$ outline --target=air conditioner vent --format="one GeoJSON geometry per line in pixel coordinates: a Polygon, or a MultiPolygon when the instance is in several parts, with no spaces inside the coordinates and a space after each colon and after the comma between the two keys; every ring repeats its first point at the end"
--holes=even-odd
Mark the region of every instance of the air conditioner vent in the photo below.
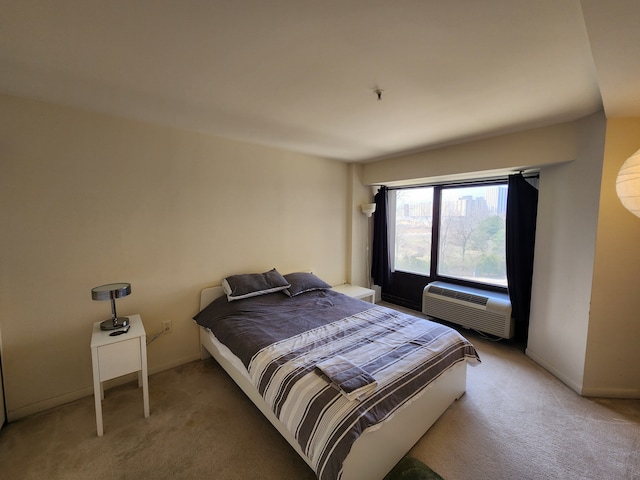
{"type": "Polygon", "coordinates": [[[512,338],[514,331],[514,321],[511,316],[512,308],[508,294],[492,292],[440,282],[432,282],[423,289],[422,308],[423,313],[433,318],[456,324],[468,328],[505,338],[512,338]]]}
{"type": "Polygon", "coordinates": [[[480,305],[486,306],[488,299],[486,296],[481,296],[472,294],[457,290],[451,290],[451,289],[434,286],[429,291],[434,294],[480,305]]]}

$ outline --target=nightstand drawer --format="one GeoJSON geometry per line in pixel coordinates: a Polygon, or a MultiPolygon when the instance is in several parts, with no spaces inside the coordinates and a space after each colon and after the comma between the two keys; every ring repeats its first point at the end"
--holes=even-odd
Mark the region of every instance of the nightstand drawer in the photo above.
{"type": "Polygon", "coordinates": [[[101,382],[133,372],[141,370],[142,364],[140,346],[140,338],[132,338],[132,339],[102,346],[98,348],[99,377],[101,382]]]}

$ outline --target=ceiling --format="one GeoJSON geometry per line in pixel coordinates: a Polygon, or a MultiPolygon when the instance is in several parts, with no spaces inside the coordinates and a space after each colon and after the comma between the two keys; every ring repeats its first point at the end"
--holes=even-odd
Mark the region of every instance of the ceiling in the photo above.
{"type": "Polygon", "coordinates": [[[327,0],[323,1],[291,0],[0,0],[0,92],[30,97],[60,104],[346,161],[367,161],[580,118],[603,109],[607,116],[640,116],[640,34],[633,24],[640,16],[638,0],[449,0],[327,0]],[[373,91],[382,89],[381,101],[373,91]]]}

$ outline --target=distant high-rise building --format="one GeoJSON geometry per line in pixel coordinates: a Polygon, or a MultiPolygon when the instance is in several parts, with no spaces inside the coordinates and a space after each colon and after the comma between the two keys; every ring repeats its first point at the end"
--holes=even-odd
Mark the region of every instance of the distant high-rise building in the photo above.
{"type": "Polygon", "coordinates": [[[506,216],[506,209],[508,189],[509,188],[505,185],[488,187],[486,191],[486,200],[490,215],[497,215],[501,217],[506,216]]]}

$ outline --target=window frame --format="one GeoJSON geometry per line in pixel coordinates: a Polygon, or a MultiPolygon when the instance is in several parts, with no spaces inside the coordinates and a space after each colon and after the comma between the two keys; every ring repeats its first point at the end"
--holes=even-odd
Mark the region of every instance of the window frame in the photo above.
{"type": "MultiPolygon", "coordinates": [[[[427,184],[393,187],[388,187],[388,191],[394,191],[415,188],[433,187],[431,242],[431,256],[428,275],[412,272],[397,270],[392,270],[392,280],[391,284],[382,288],[382,300],[421,311],[422,293],[425,286],[434,281],[439,281],[491,291],[507,293],[508,287],[480,282],[438,274],[439,250],[439,237],[441,214],[442,190],[450,188],[454,188],[490,186],[508,186],[508,178],[503,176],[498,178],[482,179],[454,182],[442,182],[427,184]]],[[[393,222],[389,219],[389,245],[395,245],[395,208],[393,222]]]]}

